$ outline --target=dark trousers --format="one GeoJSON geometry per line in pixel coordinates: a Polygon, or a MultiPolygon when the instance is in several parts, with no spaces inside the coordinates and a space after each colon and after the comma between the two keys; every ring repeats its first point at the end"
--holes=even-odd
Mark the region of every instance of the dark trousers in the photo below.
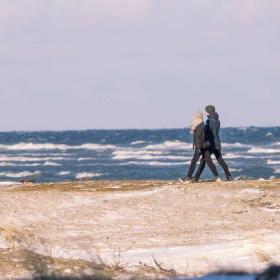
{"type": "Polygon", "coordinates": [[[200,149],[195,149],[193,157],[191,161],[191,166],[190,164],[189,170],[187,176],[189,178],[191,178],[192,177],[196,167],[197,163],[198,162],[200,157],[201,157],[202,153],[200,149]]]}
{"type": "Polygon", "coordinates": [[[195,175],[195,179],[198,181],[205,167],[206,163],[207,163],[214,176],[218,176],[218,173],[216,167],[213,162],[211,158],[211,156],[212,152],[215,156],[218,162],[223,169],[225,173],[226,177],[231,177],[231,175],[228,167],[222,156],[222,154],[220,150],[216,150],[212,151],[205,151],[202,155],[202,159],[201,159],[199,167],[195,175]]]}
{"type": "Polygon", "coordinates": [[[215,156],[218,162],[223,169],[226,176],[227,177],[231,177],[231,174],[229,170],[228,166],[224,160],[222,156],[221,150],[216,150],[214,151],[213,152],[213,153],[215,156]]]}
{"type": "Polygon", "coordinates": [[[218,173],[217,169],[212,160],[211,156],[210,151],[203,151],[202,153],[202,157],[200,163],[200,164],[197,171],[195,175],[195,180],[197,180],[198,181],[205,167],[206,164],[206,162],[209,167],[211,171],[215,177],[218,177],[218,173]]]}

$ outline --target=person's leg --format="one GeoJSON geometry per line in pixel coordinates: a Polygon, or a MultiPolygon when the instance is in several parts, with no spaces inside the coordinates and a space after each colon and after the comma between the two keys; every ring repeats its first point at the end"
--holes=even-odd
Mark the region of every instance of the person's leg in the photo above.
{"type": "Polygon", "coordinates": [[[190,179],[188,178],[192,178],[194,172],[198,161],[201,155],[201,154],[200,150],[195,150],[194,153],[191,163],[189,170],[187,174],[187,178],[190,179]]]}
{"type": "Polygon", "coordinates": [[[205,154],[205,161],[209,167],[214,176],[214,177],[218,177],[219,176],[218,173],[217,169],[215,165],[212,160],[211,155],[209,151],[206,151],[205,154]]]}
{"type": "Polygon", "coordinates": [[[193,182],[198,182],[199,179],[205,167],[206,162],[205,161],[205,154],[203,154],[201,159],[200,164],[198,168],[194,177],[193,182]]]}
{"type": "Polygon", "coordinates": [[[232,177],[230,172],[228,166],[224,160],[222,156],[222,154],[220,150],[216,150],[215,149],[214,154],[218,162],[223,169],[228,180],[232,180],[232,177]]]}

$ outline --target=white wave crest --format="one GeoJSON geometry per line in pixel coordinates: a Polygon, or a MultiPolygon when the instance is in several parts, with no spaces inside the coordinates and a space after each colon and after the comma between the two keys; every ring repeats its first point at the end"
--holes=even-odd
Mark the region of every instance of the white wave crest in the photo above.
{"type": "Polygon", "coordinates": [[[255,154],[273,154],[280,153],[280,149],[269,149],[258,147],[255,147],[251,148],[248,152],[248,153],[255,154]]]}
{"type": "Polygon", "coordinates": [[[171,162],[153,161],[127,161],[129,162],[125,162],[120,164],[118,164],[123,166],[130,165],[134,165],[151,166],[173,166],[186,165],[191,163],[189,162],[171,162]]]}
{"type": "Polygon", "coordinates": [[[137,145],[146,143],[146,141],[141,140],[137,141],[131,142],[131,145],[137,145]]]}
{"type": "Polygon", "coordinates": [[[86,157],[82,157],[77,159],[79,160],[77,161],[89,161],[93,159],[93,158],[86,157]]]}
{"type": "Polygon", "coordinates": [[[33,163],[29,164],[19,163],[15,164],[17,163],[5,162],[0,162],[0,166],[3,167],[16,167],[20,166],[31,167],[39,166],[42,164],[38,163],[33,163]]]}
{"type": "Polygon", "coordinates": [[[19,144],[9,145],[0,145],[0,150],[10,150],[14,151],[31,150],[62,150],[83,149],[98,150],[115,149],[116,147],[117,146],[110,145],[106,145],[90,143],[84,144],[77,146],[73,146],[62,144],[42,143],[43,144],[25,143],[17,143],[19,144]]]}
{"type": "Polygon", "coordinates": [[[52,160],[56,161],[63,160],[67,160],[67,158],[63,157],[32,157],[14,156],[0,156],[0,161],[3,162],[35,162],[48,161],[52,161],[52,160]]]}
{"type": "Polygon", "coordinates": [[[65,176],[70,174],[70,171],[62,171],[57,174],[60,176],[65,176]]]}
{"type": "Polygon", "coordinates": [[[271,159],[267,160],[267,164],[270,165],[280,165],[280,161],[278,160],[269,160],[271,159]]]}
{"type": "Polygon", "coordinates": [[[100,177],[104,175],[105,174],[99,173],[95,173],[81,172],[83,173],[79,173],[76,175],[76,179],[84,179],[89,178],[100,177]]]}
{"type": "Polygon", "coordinates": [[[9,186],[21,185],[19,184],[22,184],[18,182],[6,181],[2,181],[4,182],[0,182],[0,186],[4,187],[9,186]]]}
{"type": "Polygon", "coordinates": [[[242,172],[242,169],[239,169],[230,167],[230,171],[233,172],[242,172]]]}
{"type": "Polygon", "coordinates": [[[55,162],[48,161],[43,164],[45,166],[61,166],[63,165],[55,162]]]}
{"type": "Polygon", "coordinates": [[[0,173],[0,176],[12,178],[21,178],[33,176],[38,176],[42,173],[39,171],[32,172],[26,171],[17,173],[8,172],[4,172],[0,173]]]}
{"type": "Polygon", "coordinates": [[[248,148],[252,147],[251,145],[239,143],[238,142],[236,143],[222,143],[222,147],[225,148],[248,148]]]}
{"type": "Polygon", "coordinates": [[[257,157],[245,155],[236,153],[227,153],[222,156],[226,159],[253,159],[257,157]]]}
{"type": "Polygon", "coordinates": [[[130,149],[126,149],[124,150],[118,150],[113,152],[113,159],[116,160],[126,160],[130,159],[147,160],[182,160],[186,162],[187,158],[183,156],[169,155],[163,155],[162,152],[156,151],[142,150],[130,149]]]}
{"type": "Polygon", "coordinates": [[[181,141],[175,140],[177,141],[165,141],[164,143],[158,144],[147,145],[144,149],[149,150],[188,150],[193,149],[193,144],[187,143],[181,141]]]}
{"type": "Polygon", "coordinates": [[[275,174],[280,174],[280,168],[275,168],[274,173],[275,174]]]}

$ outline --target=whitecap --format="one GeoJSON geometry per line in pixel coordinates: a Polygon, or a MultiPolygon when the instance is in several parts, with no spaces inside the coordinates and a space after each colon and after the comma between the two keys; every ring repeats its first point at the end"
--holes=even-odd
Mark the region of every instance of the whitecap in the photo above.
{"type": "Polygon", "coordinates": [[[38,143],[37,144],[31,143],[17,143],[19,144],[7,145],[0,145],[0,149],[3,150],[21,151],[22,150],[63,150],[80,149],[101,150],[111,149],[115,149],[116,147],[117,146],[109,145],[105,145],[92,143],[88,143],[77,146],[72,146],[63,144],[43,143],[42,144],[38,143]]]}
{"type": "Polygon", "coordinates": [[[253,159],[257,157],[252,156],[244,155],[236,153],[225,153],[223,157],[227,159],[253,159]]]}
{"type": "Polygon", "coordinates": [[[52,160],[56,161],[63,160],[67,160],[70,158],[60,157],[32,157],[14,156],[0,156],[0,161],[9,162],[34,162],[47,161],[52,160]]]}
{"type": "Polygon", "coordinates": [[[77,159],[79,160],[77,161],[89,161],[93,159],[93,158],[86,157],[82,157],[77,159]]]}
{"type": "Polygon", "coordinates": [[[140,140],[139,141],[135,141],[130,143],[132,145],[137,145],[146,143],[146,141],[140,140]]]}
{"type": "Polygon", "coordinates": [[[222,143],[222,147],[225,148],[249,148],[253,146],[246,144],[243,144],[238,142],[236,143],[222,143]]]}
{"type": "Polygon", "coordinates": [[[57,174],[60,176],[65,176],[70,174],[70,171],[62,171],[57,174]]]}
{"type": "Polygon", "coordinates": [[[244,170],[240,168],[239,169],[237,168],[232,168],[231,166],[230,171],[233,172],[241,172],[244,170]]]}
{"type": "Polygon", "coordinates": [[[4,182],[0,182],[0,186],[4,187],[9,186],[19,185],[22,184],[18,182],[6,181],[2,181],[4,182]]]}
{"type": "Polygon", "coordinates": [[[26,171],[17,173],[7,172],[2,172],[1,171],[0,176],[4,177],[17,178],[22,178],[26,177],[37,176],[41,174],[41,172],[39,171],[32,172],[26,171]]]}
{"type": "Polygon", "coordinates": [[[55,162],[48,161],[43,164],[45,166],[61,166],[63,165],[55,162]]]}
{"type": "Polygon", "coordinates": [[[83,179],[96,177],[100,177],[104,175],[105,174],[99,173],[94,173],[83,172],[76,174],[76,179],[83,179]]]}
{"type": "Polygon", "coordinates": [[[17,163],[5,162],[0,162],[0,166],[3,167],[18,167],[22,166],[29,167],[33,167],[43,165],[39,163],[33,163],[29,164],[19,163],[15,164],[17,163]]]}
{"type": "Polygon", "coordinates": [[[193,149],[193,144],[187,143],[181,141],[175,140],[177,141],[165,141],[164,143],[158,144],[153,144],[145,146],[144,149],[149,150],[188,150],[193,149]]]}
{"type": "Polygon", "coordinates": [[[190,162],[171,162],[153,161],[129,161],[127,162],[118,164],[121,165],[125,166],[128,165],[134,165],[151,166],[180,166],[190,164],[190,162]]]}
{"type": "Polygon", "coordinates": [[[255,147],[251,148],[248,152],[248,153],[263,154],[271,154],[280,153],[280,149],[269,149],[258,147],[255,147]]]}
{"type": "Polygon", "coordinates": [[[267,164],[270,165],[280,165],[280,161],[278,160],[269,160],[271,159],[267,160],[267,164]]]}
{"type": "Polygon", "coordinates": [[[184,156],[168,155],[163,155],[162,152],[157,151],[139,150],[131,149],[127,149],[125,150],[119,150],[115,151],[112,153],[114,161],[115,160],[126,160],[130,159],[147,160],[181,160],[186,161],[188,158],[184,156]]]}
{"type": "Polygon", "coordinates": [[[274,170],[274,174],[280,174],[280,168],[275,168],[274,170]]]}

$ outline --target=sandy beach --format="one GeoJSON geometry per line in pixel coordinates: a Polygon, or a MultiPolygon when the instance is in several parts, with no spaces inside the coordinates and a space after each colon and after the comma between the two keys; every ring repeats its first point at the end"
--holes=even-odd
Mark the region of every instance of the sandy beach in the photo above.
{"type": "Polygon", "coordinates": [[[280,256],[280,180],[230,182],[189,184],[183,184],[173,181],[102,181],[49,184],[26,184],[18,186],[3,187],[0,191],[0,209],[1,213],[0,230],[0,279],[29,279],[37,275],[79,276],[96,275],[102,279],[138,277],[152,278],[161,277],[173,277],[177,275],[192,277],[222,270],[242,270],[248,272],[257,272],[263,270],[272,263],[279,264],[280,256]]]}

